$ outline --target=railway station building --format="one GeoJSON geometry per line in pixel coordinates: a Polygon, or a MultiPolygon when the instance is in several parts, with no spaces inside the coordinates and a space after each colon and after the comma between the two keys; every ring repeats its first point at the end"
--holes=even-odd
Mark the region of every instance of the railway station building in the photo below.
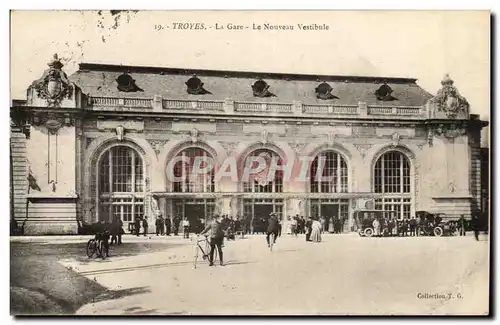
{"type": "Polygon", "coordinates": [[[441,212],[451,219],[481,210],[481,129],[488,124],[470,112],[470,106],[448,74],[441,81],[442,87],[435,96],[420,87],[415,79],[378,76],[353,76],[307,75],[261,72],[225,71],[81,63],[77,72],[67,77],[62,62],[54,55],[43,74],[27,90],[27,97],[11,102],[11,218],[24,227],[24,234],[70,234],[78,232],[78,224],[121,218],[125,226],[137,216],[146,216],[152,230],[156,216],[187,216],[190,220],[206,218],[213,214],[256,217],[277,213],[286,225],[288,216],[342,216],[351,226],[354,209],[371,208],[395,211],[398,218],[412,218],[416,211],[441,212]],[[201,157],[203,172],[195,173],[191,167],[201,157]],[[254,161],[265,161],[267,167],[257,172],[254,161]],[[246,166],[256,171],[248,178],[243,177],[246,166]],[[301,178],[296,171],[299,165],[307,166],[301,178]],[[274,174],[267,165],[274,161],[278,167],[274,174]],[[221,173],[236,168],[235,177],[221,173]],[[293,165],[291,176],[281,167],[293,165]]]}

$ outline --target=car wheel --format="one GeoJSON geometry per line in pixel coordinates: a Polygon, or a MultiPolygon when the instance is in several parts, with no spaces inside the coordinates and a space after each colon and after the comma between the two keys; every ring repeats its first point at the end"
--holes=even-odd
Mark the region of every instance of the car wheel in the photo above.
{"type": "Polygon", "coordinates": [[[371,228],[366,228],[364,231],[364,235],[367,237],[371,237],[373,234],[373,229],[371,228]]]}
{"type": "Polygon", "coordinates": [[[434,235],[437,237],[441,237],[443,234],[443,229],[440,227],[435,227],[434,230],[434,235]]]}

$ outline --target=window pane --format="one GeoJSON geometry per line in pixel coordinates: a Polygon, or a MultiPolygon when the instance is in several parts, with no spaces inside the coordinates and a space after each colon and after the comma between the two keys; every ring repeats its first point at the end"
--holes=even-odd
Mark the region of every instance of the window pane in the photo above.
{"type": "Polygon", "coordinates": [[[105,220],[109,214],[109,222],[115,217],[119,217],[122,221],[127,222],[132,221],[132,204],[137,211],[137,206],[143,207],[143,203],[141,199],[134,199],[131,197],[112,198],[117,195],[122,196],[129,194],[133,195],[144,191],[144,184],[143,165],[141,156],[133,149],[126,146],[115,146],[104,153],[98,166],[99,184],[98,194],[100,201],[100,219],[105,220]]]}
{"type": "Polygon", "coordinates": [[[178,161],[174,167],[174,177],[181,179],[173,184],[173,192],[187,192],[194,193],[215,192],[214,173],[213,168],[209,168],[214,165],[214,161],[208,152],[200,148],[187,148],[179,153],[176,157],[184,157],[184,161],[178,161]],[[199,172],[194,168],[196,163],[201,170],[199,172]]]}
{"type": "Polygon", "coordinates": [[[327,193],[348,192],[348,180],[347,165],[343,157],[339,153],[332,151],[326,151],[319,154],[313,161],[309,172],[310,182],[310,191],[314,193],[327,193]],[[315,179],[319,172],[322,176],[320,180],[315,179]]]}
{"type": "MultiPolygon", "coordinates": [[[[277,169],[274,175],[274,179],[266,184],[261,185],[258,181],[251,177],[257,175],[250,175],[248,182],[243,182],[243,191],[246,192],[269,193],[279,193],[283,191],[283,172],[278,170],[277,169]]],[[[248,159],[251,157],[261,157],[265,159],[268,165],[266,169],[269,171],[269,165],[273,159],[278,159],[278,166],[282,165],[282,162],[280,156],[274,152],[270,150],[264,149],[258,149],[249,154],[246,159],[245,166],[249,166],[248,159]]],[[[262,177],[264,181],[269,177],[268,174],[264,173],[256,177],[262,177]]],[[[257,167],[258,163],[254,161],[254,166],[252,167],[257,167]]]]}

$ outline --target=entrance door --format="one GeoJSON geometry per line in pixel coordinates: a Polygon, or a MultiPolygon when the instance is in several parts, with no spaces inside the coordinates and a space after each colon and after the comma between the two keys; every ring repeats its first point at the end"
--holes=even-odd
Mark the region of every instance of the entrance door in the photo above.
{"type": "Polygon", "coordinates": [[[335,226],[339,227],[340,218],[339,211],[339,205],[337,204],[321,204],[320,207],[320,211],[321,209],[320,215],[326,218],[326,220],[325,231],[332,232],[336,232],[335,230],[335,226]]]}
{"type": "Polygon", "coordinates": [[[200,227],[201,229],[202,225],[201,219],[205,219],[205,206],[201,204],[186,204],[185,207],[185,215],[189,221],[190,223],[190,231],[196,233],[197,233],[201,232],[200,227]]]}
{"type": "Polygon", "coordinates": [[[269,217],[269,216],[273,211],[273,205],[271,204],[256,204],[254,207],[254,231],[259,233],[263,233],[266,232],[267,225],[267,221],[269,217]]]}

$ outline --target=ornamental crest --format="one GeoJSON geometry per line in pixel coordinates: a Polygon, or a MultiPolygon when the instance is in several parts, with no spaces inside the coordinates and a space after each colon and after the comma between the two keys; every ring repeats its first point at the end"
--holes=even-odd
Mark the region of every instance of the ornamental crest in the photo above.
{"type": "Polygon", "coordinates": [[[57,55],[55,53],[53,59],[48,63],[49,69],[45,71],[42,77],[37,81],[33,85],[39,97],[47,100],[48,107],[58,107],[63,99],[66,98],[71,99],[73,91],[73,87],[69,81],[66,74],[62,69],[63,65],[57,55]]]}
{"type": "Polygon", "coordinates": [[[455,118],[459,113],[464,112],[468,112],[469,104],[465,98],[460,95],[456,87],[452,86],[454,82],[447,73],[441,83],[443,87],[438,91],[436,97],[434,98],[438,111],[444,111],[449,118],[455,118]]]}

